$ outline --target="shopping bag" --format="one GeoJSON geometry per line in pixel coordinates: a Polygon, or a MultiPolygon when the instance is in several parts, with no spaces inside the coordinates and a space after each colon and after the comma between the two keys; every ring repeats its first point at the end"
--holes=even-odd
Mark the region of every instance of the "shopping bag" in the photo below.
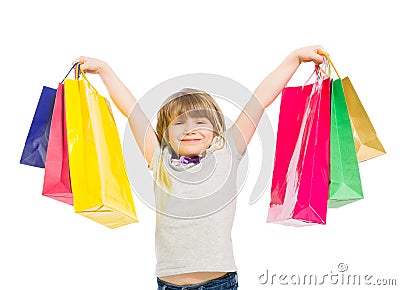
{"type": "Polygon", "coordinates": [[[71,184],[74,197],[74,211],[110,228],[114,228],[138,221],[135,209],[131,190],[125,167],[120,140],[109,102],[99,94],[87,79],[82,70],[82,79],[77,80],[65,79],[66,122],[67,126],[68,150],[71,184]]]}
{"type": "Polygon", "coordinates": [[[50,127],[56,93],[56,89],[44,86],[41,93],[25,143],[20,161],[21,164],[43,168],[45,167],[45,163],[47,150],[50,127]]]}
{"type": "Polygon", "coordinates": [[[339,207],[363,198],[363,194],[356,152],[354,142],[351,124],[349,116],[341,79],[339,78],[332,82],[331,99],[331,121],[330,156],[330,182],[328,207],[339,207]]]}
{"type": "Polygon", "coordinates": [[[271,201],[268,213],[267,222],[272,222],[290,225],[325,224],[328,198],[329,174],[329,145],[330,123],[330,78],[318,78],[314,84],[298,87],[286,87],[282,92],[273,175],[271,190],[271,201]]]}
{"type": "MultiPolygon", "coordinates": [[[[348,76],[342,79],[342,84],[345,96],[348,112],[350,116],[350,119],[353,132],[353,137],[358,161],[361,162],[384,154],[386,153],[366,112],[348,76]]],[[[338,78],[341,78],[337,70],[330,59],[328,54],[322,51],[319,51],[320,54],[324,55],[337,74],[338,78]]]]}
{"type": "Polygon", "coordinates": [[[42,195],[52,198],[70,205],[73,205],[73,197],[71,188],[69,172],[68,155],[67,134],[65,120],[64,97],[64,84],[60,83],[57,90],[50,130],[45,167],[45,172],[43,186],[42,195]]]}
{"type": "Polygon", "coordinates": [[[348,76],[342,79],[343,86],[347,104],[349,113],[351,119],[354,139],[357,156],[359,162],[367,160],[372,158],[377,157],[386,153],[368,116],[348,76]]]}

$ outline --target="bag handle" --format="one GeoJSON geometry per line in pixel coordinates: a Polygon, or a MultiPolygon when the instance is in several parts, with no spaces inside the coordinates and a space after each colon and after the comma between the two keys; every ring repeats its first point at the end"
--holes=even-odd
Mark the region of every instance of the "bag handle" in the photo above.
{"type": "Polygon", "coordinates": [[[78,62],[76,62],[71,68],[68,73],[65,77],[63,81],[64,81],[75,67],[76,67],[75,74],[75,79],[78,80],[82,75],[82,77],[86,82],[91,89],[93,89],[98,95],[98,93],[95,87],[91,84],[86,76],[86,75],[82,69],[81,71],[80,65],[82,65],[78,62]]]}
{"type": "Polygon", "coordinates": [[[325,51],[319,50],[316,52],[320,55],[324,56],[328,62],[329,64],[329,76],[330,74],[330,66],[332,66],[335,72],[339,79],[340,78],[341,78],[336,68],[332,62],[329,56],[325,51]]]}
{"type": "Polygon", "coordinates": [[[72,70],[76,67],[78,63],[74,63],[72,67],[70,69],[66,75],[60,83],[64,83],[65,79],[68,77],[72,70]]]}
{"type": "Polygon", "coordinates": [[[317,79],[323,79],[324,75],[327,77],[330,77],[330,68],[329,63],[326,57],[324,55],[323,57],[324,59],[325,69],[321,68],[321,65],[315,65],[315,69],[307,80],[303,85],[302,87],[304,88],[304,87],[311,79],[316,73],[317,79]]]}

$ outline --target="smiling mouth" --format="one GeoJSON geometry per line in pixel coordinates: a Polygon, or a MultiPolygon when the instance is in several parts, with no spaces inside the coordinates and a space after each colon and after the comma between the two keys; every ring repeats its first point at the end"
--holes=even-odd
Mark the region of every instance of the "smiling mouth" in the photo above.
{"type": "Polygon", "coordinates": [[[201,140],[199,139],[183,139],[180,141],[185,142],[193,142],[201,140]]]}

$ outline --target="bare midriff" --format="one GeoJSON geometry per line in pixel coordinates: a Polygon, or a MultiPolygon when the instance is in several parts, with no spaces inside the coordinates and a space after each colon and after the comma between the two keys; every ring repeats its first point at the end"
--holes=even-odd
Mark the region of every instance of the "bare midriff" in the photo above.
{"type": "Polygon", "coordinates": [[[224,275],[229,272],[192,272],[190,273],[186,273],[174,275],[157,277],[161,280],[165,282],[181,286],[185,286],[194,284],[198,284],[206,281],[215,279],[224,276],[224,275]]]}

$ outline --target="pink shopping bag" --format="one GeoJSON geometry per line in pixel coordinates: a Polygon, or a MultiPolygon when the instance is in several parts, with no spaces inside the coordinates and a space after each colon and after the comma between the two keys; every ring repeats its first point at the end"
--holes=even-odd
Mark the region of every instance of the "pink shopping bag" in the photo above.
{"type": "Polygon", "coordinates": [[[45,172],[42,195],[52,198],[70,205],[73,205],[73,197],[71,187],[69,170],[68,153],[67,135],[65,117],[64,94],[64,84],[60,83],[57,90],[50,130],[45,167],[45,172]]]}
{"type": "Polygon", "coordinates": [[[313,84],[300,87],[288,87],[283,90],[280,110],[274,167],[271,190],[271,201],[267,221],[290,225],[304,225],[312,223],[326,224],[326,217],[329,185],[330,129],[330,78],[323,79],[319,78],[313,84]]]}

